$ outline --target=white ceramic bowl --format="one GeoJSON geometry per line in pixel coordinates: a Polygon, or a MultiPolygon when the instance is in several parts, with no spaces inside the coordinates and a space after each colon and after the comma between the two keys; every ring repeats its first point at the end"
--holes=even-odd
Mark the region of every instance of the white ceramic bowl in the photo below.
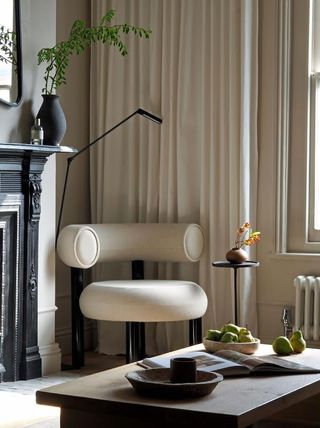
{"type": "Polygon", "coordinates": [[[260,344],[260,340],[256,338],[254,342],[244,342],[240,343],[232,342],[224,342],[208,340],[205,336],[205,338],[203,338],[203,342],[205,349],[209,352],[215,352],[221,350],[232,350],[237,351],[244,354],[253,354],[258,348],[260,344]]]}

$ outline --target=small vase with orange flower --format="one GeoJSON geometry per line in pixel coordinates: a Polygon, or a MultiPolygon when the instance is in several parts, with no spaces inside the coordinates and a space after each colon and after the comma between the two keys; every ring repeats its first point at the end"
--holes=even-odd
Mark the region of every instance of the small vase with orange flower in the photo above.
{"type": "Polygon", "coordinates": [[[258,242],[261,238],[261,235],[259,231],[252,231],[250,223],[246,222],[237,230],[237,234],[234,247],[229,250],[226,254],[226,259],[231,263],[235,263],[240,264],[246,262],[248,259],[248,255],[247,251],[242,247],[247,246],[251,246],[258,242]]]}

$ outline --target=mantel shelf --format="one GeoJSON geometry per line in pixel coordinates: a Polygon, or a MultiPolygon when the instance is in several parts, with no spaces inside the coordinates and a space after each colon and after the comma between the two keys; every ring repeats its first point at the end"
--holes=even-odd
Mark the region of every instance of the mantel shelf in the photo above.
{"type": "Polygon", "coordinates": [[[0,143],[0,152],[36,152],[40,154],[44,154],[51,155],[49,154],[68,153],[74,153],[79,152],[77,148],[65,146],[42,145],[38,145],[19,143],[0,143]]]}

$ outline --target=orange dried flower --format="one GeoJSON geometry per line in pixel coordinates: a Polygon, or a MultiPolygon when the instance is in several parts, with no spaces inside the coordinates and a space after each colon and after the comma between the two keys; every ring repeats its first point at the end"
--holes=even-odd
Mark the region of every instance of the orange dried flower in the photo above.
{"type": "Polygon", "coordinates": [[[235,247],[239,249],[246,245],[247,246],[251,246],[257,243],[261,238],[261,233],[258,231],[251,232],[251,226],[249,222],[245,222],[237,231],[237,235],[235,243],[235,247]]]}

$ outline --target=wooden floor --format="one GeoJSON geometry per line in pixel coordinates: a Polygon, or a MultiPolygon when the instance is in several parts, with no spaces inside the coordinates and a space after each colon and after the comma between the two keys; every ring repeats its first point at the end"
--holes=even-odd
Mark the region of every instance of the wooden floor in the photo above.
{"type": "MultiPolygon", "coordinates": [[[[8,382],[0,383],[0,400],[1,404],[0,421],[0,428],[59,428],[59,423],[60,409],[52,407],[37,405],[35,401],[35,392],[40,389],[65,382],[73,379],[91,374],[121,365],[125,364],[125,356],[112,356],[100,354],[93,352],[86,352],[85,357],[85,367],[78,370],[65,370],[43,377],[26,381],[8,382]]],[[[72,358],[66,357],[62,359],[64,364],[70,364],[72,358]]]]}

